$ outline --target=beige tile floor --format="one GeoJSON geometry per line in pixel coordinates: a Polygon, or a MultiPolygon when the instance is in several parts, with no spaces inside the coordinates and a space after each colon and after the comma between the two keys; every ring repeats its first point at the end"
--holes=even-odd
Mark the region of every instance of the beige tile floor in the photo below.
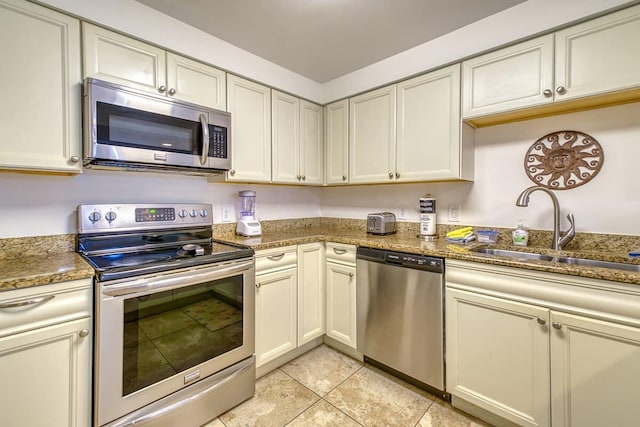
{"type": "Polygon", "coordinates": [[[323,344],[257,380],[255,397],[223,414],[203,427],[262,426],[280,427],[285,426],[349,426],[449,427],[479,427],[488,425],[455,409],[449,404],[424,391],[414,387],[371,366],[353,359],[323,344]]]}

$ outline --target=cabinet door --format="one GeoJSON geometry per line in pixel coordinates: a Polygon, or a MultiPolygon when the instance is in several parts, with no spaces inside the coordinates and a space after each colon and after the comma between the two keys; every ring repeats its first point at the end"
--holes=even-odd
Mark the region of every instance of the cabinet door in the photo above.
{"type": "Polygon", "coordinates": [[[324,284],[325,266],[324,244],[320,243],[311,243],[298,246],[298,303],[297,307],[298,313],[298,346],[310,341],[325,334],[325,288],[324,284]]]}
{"type": "Polygon", "coordinates": [[[549,312],[544,308],[447,288],[446,293],[446,318],[447,338],[446,345],[447,367],[447,390],[454,396],[520,425],[527,426],[550,426],[549,403],[550,399],[549,384],[549,347],[548,328],[549,312]]]}
{"type": "Polygon", "coordinates": [[[396,177],[398,181],[420,181],[459,178],[461,169],[460,99],[460,65],[456,64],[397,84],[397,140],[396,177]]]}
{"type": "Polygon", "coordinates": [[[284,183],[298,183],[301,181],[300,165],[300,135],[299,131],[300,119],[300,102],[299,98],[273,90],[272,91],[272,178],[273,182],[284,183]]]}
{"type": "Polygon", "coordinates": [[[5,337],[0,339],[0,373],[4,386],[0,388],[0,426],[57,426],[82,427],[91,425],[91,336],[80,337],[80,330],[91,331],[91,323],[89,317],[5,337]]]}
{"type": "Polygon", "coordinates": [[[563,100],[614,91],[618,91],[640,87],[640,17],[640,5],[556,32],[556,61],[555,68],[556,100],[563,100]]]}
{"type": "Polygon", "coordinates": [[[326,292],[327,304],[327,327],[326,335],[352,348],[356,349],[356,271],[355,267],[347,266],[328,262],[326,265],[326,282],[327,288],[326,292]]]}
{"type": "Polygon", "coordinates": [[[81,172],[81,77],[79,20],[36,5],[30,2],[18,0],[1,0],[0,5],[0,55],[3,61],[0,70],[0,77],[5,83],[0,104],[0,115],[2,122],[0,129],[0,168],[38,171],[81,172]]]}
{"type": "Polygon", "coordinates": [[[638,399],[640,395],[640,329],[563,313],[551,312],[551,364],[552,422],[554,426],[578,426],[582,427],[611,425],[622,426],[637,425],[640,414],[638,399]]]}
{"type": "Polygon", "coordinates": [[[166,93],[166,55],[164,50],[156,47],[88,23],[83,23],[83,41],[84,77],[92,77],[103,80],[156,93],[166,93]]]}
{"type": "Polygon", "coordinates": [[[325,182],[328,184],[344,184],[348,183],[348,171],[349,163],[348,159],[349,149],[349,101],[346,99],[325,106],[325,182]]]}
{"type": "Polygon", "coordinates": [[[323,183],[324,163],[323,124],[323,108],[316,104],[301,100],[300,105],[300,165],[301,183],[306,184],[319,185],[323,183]]]}
{"type": "Polygon", "coordinates": [[[395,85],[391,85],[350,99],[349,111],[350,117],[350,127],[349,144],[350,148],[349,165],[349,183],[383,183],[395,181],[395,136],[396,132],[395,123],[396,93],[395,85]]]}
{"type": "Polygon", "coordinates": [[[553,59],[554,37],[552,33],[535,39],[467,60],[463,62],[463,119],[545,104],[553,101],[553,59]]]}
{"type": "Polygon", "coordinates": [[[222,110],[226,110],[226,76],[225,72],[205,64],[168,52],[167,53],[167,93],[175,98],[200,105],[222,110]],[[174,89],[176,93],[172,93],[174,89]]]}
{"type": "Polygon", "coordinates": [[[280,356],[297,347],[297,294],[296,267],[276,272],[256,276],[256,349],[257,367],[280,356]]]}
{"type": "Polygon", "coordinates": [[[227,173],[226,180],[233,181],[271,182],[271,97],[269,88],[233,75],[227,74],[227,85],[228,110],[231,114],[232,126],[232,137],[231,151],[232,169],[227,173]]]}

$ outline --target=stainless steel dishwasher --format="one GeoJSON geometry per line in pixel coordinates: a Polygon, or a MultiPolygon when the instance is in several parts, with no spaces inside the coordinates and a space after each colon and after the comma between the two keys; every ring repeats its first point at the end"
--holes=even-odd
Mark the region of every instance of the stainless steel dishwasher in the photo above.
{"type": "Polygon", "coordinates": [[[433,390],[438,390],[441,397],[449,398],[445,392],[444,363],[444,315],[443,306],[444,278],[444,259],[362,247],[358,247],[356,262],[357,350],[365,355],[365,360],[384,368],[391,368],[391,372],[433,390]]]}

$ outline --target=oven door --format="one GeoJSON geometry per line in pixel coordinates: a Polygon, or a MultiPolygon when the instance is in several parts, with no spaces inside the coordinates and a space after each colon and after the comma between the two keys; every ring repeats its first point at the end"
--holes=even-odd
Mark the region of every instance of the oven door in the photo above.
{"type": "Polygon", "coordinates": [[[103,283],[99,284],[96,305],[96,345],[95,352],[94,415],[97,425],[103,425],[193,384],[254,355],[255,299],[254,291],[255,271],[253,258],[241,260],[146,277],[103,283]]]}
{"type": "Polygon", "coordinates": [[[181,167],[224,170],[230,168],[229,144],[230,118],[229,113],[187,103],[166,97],[154,96],[121,86],[88,78],[85,84],[86,97],[85,116],[85,163],[98,163],[103,161],[181,167]]]}

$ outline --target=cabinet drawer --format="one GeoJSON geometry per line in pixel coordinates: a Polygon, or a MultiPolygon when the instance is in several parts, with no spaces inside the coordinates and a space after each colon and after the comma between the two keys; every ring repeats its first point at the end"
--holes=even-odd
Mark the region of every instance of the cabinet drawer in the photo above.
{"type": "Polygon", "coordinates": [[[262,274],[287,268],[296,267],[297,265],[297,246],[287,246],[287,247],[268,249],[256,252],[256,274],[262,274]]]}
{"type": "Polygon", "coordinates": [[[4,292],[0,293],[0,337],[6,336],[47,326],[91,316],[92,304],[91,279],[79,280],[4,292]]]}
{"type": "Polygon", "coordinates": [[[355,266],[356,260],[356,247],[352,245],[336,243],[327,243],[326,250],[326,260],[329,262],[335,262],[340,264],[349,265],[355,266]]]}

